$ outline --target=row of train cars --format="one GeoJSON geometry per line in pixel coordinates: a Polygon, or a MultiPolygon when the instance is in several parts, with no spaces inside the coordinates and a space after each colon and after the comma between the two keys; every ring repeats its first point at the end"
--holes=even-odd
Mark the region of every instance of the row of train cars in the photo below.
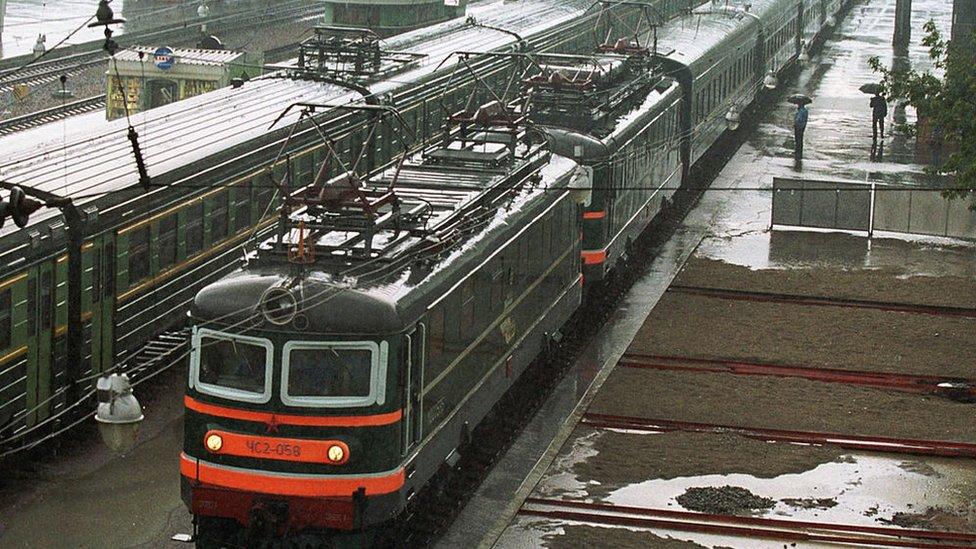
{"type": "Polygon", "coordinates": [[[482,3],[460,18],[385,40],[371,72],[287,70],[139,115],[135,120],[152,181],[141,185],[123,120],[95,125],[92,118],[0,138],[0,180],[72,197],[84,220],[82,295],[83,366],[63,363],[68,326],[66,230],[58,212],[41,209],[22,230],[8,225],[0,229],[0,440],[9,446],[46,433],[69,406],[67,388],[91,385],[94,374],[124,367],[160,332],[185,323],[192,304],[193,330],[182,471],[184,498],[196,516],[215,529],[251,523],[257,509],[291,532],[377,525],[398,514],[582,301],[582,286],[599,282],[727,130],[726,115],[733,104],[742,113],[761,96],[764,80],[791,68],[804,49],[821,37],[842,9],[842,0],[768,0],[707,2],[664,0],[648,3],[657,21],[640,39],[605,44],[618,21],[647,20],[648,9],[628,3],[551,0],[482,3]],[[469,55],[462,70],[450,60],[458,52],[598,52],[587,57],[539,56],[546,63],[527,114],[531,132],[508,119],[497,128],[499,103],[469,119],[449,114],[470,108],[476,87],[509,88],[514,56],[469,55]],[[406,133],[353,109],[318,108],[314,124],[295,124],[299,108],[277,120],[285,108],[296,103],[339,106],[363,102],[395,108],[406,133]],[[339,191],[316,178],[326,158],[338,157],[322,175],[337,176],[356,158],[366,157],[366,191],[339,191]],[[408,135],[432,144],[393,164],[408,135]],[[278,215],[282,181],[290,190],[291,217],[278,215]],[[573,112],[564,101],[575,94],[598,108],[573,112]],[[349,199],[364,205],[359,222],[349,199]]]}

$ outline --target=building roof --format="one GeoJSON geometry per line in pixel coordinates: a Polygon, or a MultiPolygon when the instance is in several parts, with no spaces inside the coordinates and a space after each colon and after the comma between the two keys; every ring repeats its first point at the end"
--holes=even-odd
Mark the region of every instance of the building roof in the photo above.
{"type": "MultiPolygon", "coordinates": [[[[213,50],[189,48],[172,48],[178,64],[214,66],[221,66],[236,60],[245,54],[241,52],[226,50],[213,50]]],[[[119,62],[140,62],[139,53],[145,54],[143,61],[153,62],[152,56],[158,47],[144,46],[131,46],[115,55],[115,59],[119,62]]]]}

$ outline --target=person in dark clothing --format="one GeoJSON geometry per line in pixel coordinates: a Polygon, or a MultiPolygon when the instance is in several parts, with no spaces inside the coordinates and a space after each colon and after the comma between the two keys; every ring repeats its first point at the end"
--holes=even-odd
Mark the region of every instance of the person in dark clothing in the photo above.
{"type": "Polygon", "coordinates": [[[801,157],[803,150],[803,140],[805,129],[809,115],[808,110],[805,105],[799,105],[794,116],[795,147],[794,152],[796,157],[801,157]]]}
{"type": "Polygon", "coordinates": [[[887,115],[887,102],[885,98],[879,94],[875,94],[870,101],[870,105],[872,109],[872,121],[873,140],[877,141],[880,129],[880,136],[883,141],[884,137],[884,122],[887,115]]]}

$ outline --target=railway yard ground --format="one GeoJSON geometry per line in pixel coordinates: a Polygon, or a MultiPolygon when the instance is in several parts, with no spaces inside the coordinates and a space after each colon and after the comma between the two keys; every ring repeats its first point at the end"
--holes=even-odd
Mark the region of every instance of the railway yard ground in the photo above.
{"type": "MultiPolygon", "coordinates": [[[[835,546],[976,547],[976,437],[971,428],[974,351],[969,344],[976,319],[976,265],[972,244],[940,239],[770,229],[770,186],[773,176],[910,182],[924,176],[899,138],[891,139],[885,162],[869,162],[871,139],[864,96],[857,93],[869,55],[883,54],[888,44],[875,37],[890,36],[894,1],[873,0],[856,5],[820,55],[814,57],[787,93],[802,92],[814,98],[803,164],[793,162],[787,105],[773,110],[711,185],[716,191],[707,193],[564,383],[482,487],[442,545],[476,542],[497,547],[830,547],[835,546]],[[497,523],[478,526],[476,516],[494,516],[497,523]]],[[[935,3],[915,3],[913,18],[926,19],[935,3]]]]}

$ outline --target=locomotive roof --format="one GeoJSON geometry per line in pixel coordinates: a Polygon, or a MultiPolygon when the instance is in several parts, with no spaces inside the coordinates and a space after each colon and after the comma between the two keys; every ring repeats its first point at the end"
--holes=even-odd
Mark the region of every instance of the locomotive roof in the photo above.
{"type": "Polygon", "coordinates": [[[589,164],[605,161],[617,149],[617,143],[621,143],[640,130],[658,114],[664,106],[668,105],[680,95],[680,87],[676,81],[671,81],[666,88],[654,88],[638,103],[631,109],[618,115],[614,120],[614,125],[611,132],[603,137],[563,128],[545,128],[546,133],[550,135],[550,145],[554,153],[570,157],[579,162],[589,164]],[[577,154],[575,146],[582,146],[582,154],[577,154]]]}
{"type": "MultiPolygon", "coordinates": [[[[485,223],[431,263],[414,261],[383,278],[356,280],[333,272],[319,264],[308,265],[301,276],[296,277],[291,265],[283,262],[255,262],[241,268],[200,291],[195,298],[192,310],[195,318],[202,321],[220,319],[217,326],[244,321],[258,307],[269,289],[287,284],[300,296],[301,312],[309,321],[307,332],[342,334],[389,334],[405,330],[423,311],[467,275],[480,263],[498,249],[499,245],[524,227],[531,218],[556,199],[552,189],[564,189],[576,165],[573,161],[553,154],[540,171],[541,179],[537,185],[526,185],[501,206],[496,208],[485,223]]],[[[475,188],[459,191],[451,184],[448,189],[404,184],[396,190],[407,198],[452,193],[452,200],[458,205],[479,199],[484,190],[475,188]]],[[[442,220],[449,216],[451,208],[445,205],[439,215],[442,220]]],[[[295,328],[287,325],[283,330],[293,332],[295,328]]],[[[268,323],[263,329],[274,328],[268,323]]]]}
{"type": "MultiPolygon", "coordinates": [[[[283,138],[291,118],[285,118],[273,131],[268,128],[285,106],[298,101],[339,103],[360,100],[359,95],[339,86],[324,83],[284,79],[272,75],[253,79],[239,89],[225,88],[141,113],[132,117],[150,173],[160,183],[174,183],[189,175],[184,168],[241,144],[276,132],[283,138]]],[[[83,196],[139,187],[139,180],[126,132],[126,120],[103,121],[103,113],[93,113],[0,138],[0,176],[10,182],[69,196],[83,196]]],[[[463,19],[457,19],[385,40],[387,50],[405,50],[424,55],[422,61],[409,71],[390,79],[367,85],[373,95],[390,92],[434,72],[440,62],[459,48],[472,51],[488,51],[511,46],[516,39],[508,33],[472,25],[463,19]]],[[[524,37],[580,16],[592,5],[588,0],[524,0],[517,3],[494,2],[470,8],[470,14],[483,24],[510,30],[524,37]]],[[[44,209],[32,216],[31,223],[38,223],[57,215],[56,211],[44,209]]],[[[17,230],[8,225],[0,235],[17,230]]],[[[82,204],[95,199],[83,198],[77,201],[82,204]]]]}

